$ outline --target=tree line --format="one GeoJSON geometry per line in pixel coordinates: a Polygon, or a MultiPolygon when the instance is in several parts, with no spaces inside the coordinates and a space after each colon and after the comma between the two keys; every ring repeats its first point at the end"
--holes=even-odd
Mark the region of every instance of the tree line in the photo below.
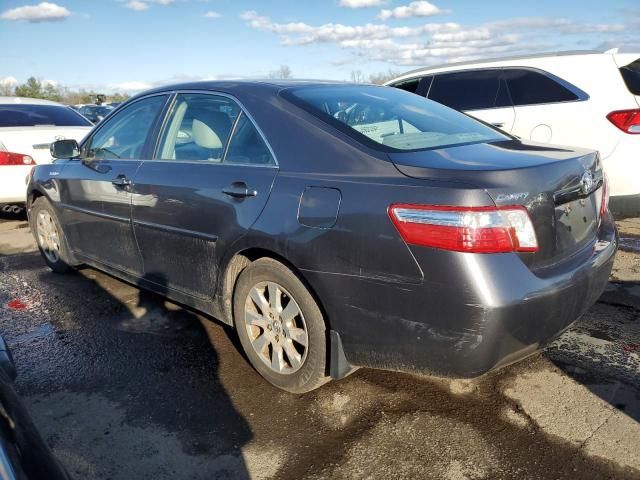
{"type": "MultiPolygon", "coordinates": [[[[17,85],[6,84],[0,83],[0,96],[16,96],[49,100],[72,105],[96,103],[99,97],[102,102],[122,102],[130,97],[125,93],[102,94],[93,90],[80,89],[76,90],[49,82],[44,82],[34,77],[29,77],[25,83],[17,85]]],[[[367,83],[381,84],[399,75],[393,70],[367,75],[359,70],[350,71],[350,81],[358,83],[367,83]]],[[[281,79],[289,79],[293,77],[290,67],[282,64],[278,69],[268,73],[268,78],[281,79]]]]}
{"type": "Polygon", "coordinates": [[[93,90],[88,90],[84,89],[74,90],[60,85],[56,85],[50,82],[44,82],[34,77],[29,77],[25,83],[17,85],[0,84],[0,96],[13,96],[42,99],[49,100],[72,105],[81,104],[89,104],[96,103],[99,96],[103,97],[105,102],[121,102],[129,98],[128,94],[124,93],[102,94],[93,90]]]}

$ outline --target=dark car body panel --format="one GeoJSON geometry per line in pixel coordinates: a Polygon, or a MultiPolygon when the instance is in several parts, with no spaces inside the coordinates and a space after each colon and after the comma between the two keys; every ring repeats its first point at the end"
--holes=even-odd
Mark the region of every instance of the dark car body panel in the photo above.
{"type": "Polygon", "coordinates": [[[16,393],[11,383],[15,374],[15,368],[10,352],[1,336],[0,338],[0,478],[8,480],[66,480],[70,478],[60,463],[54,456],[38,432],[31,419],[28,412],[16,393]]]}
{"type": "MultiPolygon", "coordinates": [[[[29,185],[30,204],[35,195],[47,195],[63,220],[64,228],[101,232],[92,242],[107,258],[81,251],[72,233],[69,246],[79,260],[212,315],[231,325],[228,268],[238,254],[272,256],[286,263],[301,277],[317,300],[331,333],[331,359],[346,359],[351,366],[367,366],[466,377],[475,376],[530,353],[571,324],[593,304],[606,285],[617,244],[616,231],[610,214],[599,219],[595,199],[601,189],[572,200],[574,216],[565,214],[566,203],[555,205],[556,192],[574,188],[585,170],[591,171],[596,182],[601,181],[603,171],[595,153],[524,144],[516,140],[407,153],[388,153],[362,144],[278,95],[288,83],[214,82],[178,85],[144,93],[217,92],[236,100],[256,123],[278,161],[270,167],[140,160],[124,166],[104,161],[112,169],[103,175],[87,171],[93,167],[79,160],[62,160],[36,167],[29,185]],[[470,254],[406,245],[386,212],[394,203],[474,206],[525,205],[534,221],[541,246],[537,253],[470,254]],[[70,206],[69,179],[104,175],[102,195],[124,167],[132,180],[129,214],[106,202],[82,206],[91,213],[70,206]],[[258,193],[253,198],[233,199],[220,192],[235,182],[244,182],[258,193]],[[577,235],[561,236],[563,224],[577,235]],[[139,260],[123,266],[129,254],[139,260]],[[578,228],[566,220],[578,218],[578,228]]],[[[349,368],[331,366],[331,370],[345,373],[349,368]]]]}

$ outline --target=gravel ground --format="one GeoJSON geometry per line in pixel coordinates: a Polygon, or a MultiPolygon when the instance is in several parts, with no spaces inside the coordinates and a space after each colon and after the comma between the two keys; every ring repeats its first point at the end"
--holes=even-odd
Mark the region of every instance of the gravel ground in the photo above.
{"type": "Polygon", "coordinates": [[[63,277],[49,272],[36,252],[25,221],[18,218],[0,217],[0,331],[13,350],[19,372],[17,386],[44,437],[75,478],[81,479],[342,478],[526,479],[640,478],[640,218],[619,223],[624,247],[619,253],[610,285],[600,301],[574,326],[538,356],[473,381],[451,381],[364,369],[302,397],[277,391],[259,378],[239,352],[234,333],[216,322],[89,268],[63,277]],[[25,308],[9,307],[18,298],[25,308]]]}

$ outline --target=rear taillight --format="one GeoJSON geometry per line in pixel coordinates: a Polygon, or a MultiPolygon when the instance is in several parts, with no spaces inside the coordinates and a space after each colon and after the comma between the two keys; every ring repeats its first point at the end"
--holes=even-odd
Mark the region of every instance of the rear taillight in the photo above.
{"type": "Polygon", "coordinates": [[[631,134],[640,134],[640,109],[633,109],[631,110],[623,110],[611,112],[607,115],[607,119],[623,132],[631,134]]]}
{"type": "Polygon", "coordinates": [[[34,165],[36,164],[32,157],[28,155],[16,153],[0,151],[0,166],[13,165],[34,165]]]}
{"type": "Polygon", "coordinates": [[[403,239],[410,244],[463,252],[486,253],[515,252],[534,252],[538,250],[538,243],[533,225],[526,209],[521,206],[499,207],[470,207],[430,206],[406,204],[392,204],[388,210],[389,215],[403,239]]]}

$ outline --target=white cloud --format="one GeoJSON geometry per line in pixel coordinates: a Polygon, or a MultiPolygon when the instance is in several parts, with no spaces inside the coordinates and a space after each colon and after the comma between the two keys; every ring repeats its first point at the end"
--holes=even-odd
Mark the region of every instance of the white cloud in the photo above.
{"type": "Polygon", "coordinates": [[[339,5],[346,8],[362,8],[380,6],[386,3],[386,0],[340,0],[339,5]]]}
{"type": "Polygon", "coordinates": [[[313,25],[301,22],[278,23],[253,11],[245,11],[240,16],[251,28],[272,33],[279,36],[283,45],[296,46],[322,43],[335,45],[348,53],[349,58],[332,62],[338,66],[356,62],[385,62],[392,65],[425,65],[505,55],[537,52],[563,48],[558,42],[565,35],[616,35],[615,39],[622,40],[630,31],[630,25],[608,24],[580,24],[566,18],[522,17],[475,25],[465,26],[453,22],[439,23],[426,23],[409,26],[391,26],[385,23],[371,23],[356,25],[347,25],[336,23],[313,25]]]}
{"type": "Polygon", "coordinates": [[[400,19],[412,17],[426,17],[448,12],[427,1],[421,0],[411,2],[409,5],[401,6],[391,9],[382,9],[377,17],[382,20],[386,20],[390,18],[400,19]]]}
{"type": "Polygon", "coordinates": [[[110,84],[106,87],[113,90],[118,91],[132,92],[146,90],[152,88],[153,84],[145,82],[137,81],[124,81],[126,82],[114,83],[110,84]]]}
{"type": "Polygon", "coordinates": [[[53,3],[46,2],[42,2],[37,5],[25,6],[7,10],[0,14],[0,19],[15,21],[26,21],[32,23],[63,20],[71,15],[70,11],[63,7],[53,3]]]}
{"type": "Polygon", "coordinates": [[[141,11],[145,10],[149,8],[148,4],[142,1],[138,0],[133,0],[126,3],[124,7],[137,11],[141,11]]]}
{"type": "Polygon", "coordinates": [[[491,22],[486,25],[494,30],[512,30],[517,29],[540,30],[544,30],[548,31],[552,30],[567,34],[592,33],[613,33],[625,31],[625,25],[621,24],[587,24],[577,23],[567,18],[549,17],[518,17],[509,19],[491,22]]]}
{"type": "Polygon", "coordinates": [[[302,45],[314,43],[338,43],[348,40],[377,40],[395,37],[409,37],[435,33],[457,31],[462,27],[455,23],[426,24],[414,27],[392,27],[382,24],[369,24],[353,26],[331,23],[314,26],[301,22],[294,22],[283,24],[272,22],[269,17],[261,16],[254,11],[245,11],[240,16],[243,20],[247,21],[252,28],[271,32],[282,35],[284,45],[302,45]]]}
{"type": "Polygon", "coordinates": [[[209,11],[204,14],[205,19],[206,18],[213,19],[221,18],[222,16],[219,12],[213,11],[209,11]]]}
{"type": "Polygon", "coordinates": [[[11,76],[6,76],[8,77],[0,77],[0,86],[5,87],[12,87],[17,86],[18,82],[16,78],[11,76]]]}
{"type": "Polygon", "coordinates": [[[166,6],[172,4],[176,0],[130,0],[125,3],[124,6],[129,9],[137,11],[143,11],[149,9],[153,4],[166,6]]]}

